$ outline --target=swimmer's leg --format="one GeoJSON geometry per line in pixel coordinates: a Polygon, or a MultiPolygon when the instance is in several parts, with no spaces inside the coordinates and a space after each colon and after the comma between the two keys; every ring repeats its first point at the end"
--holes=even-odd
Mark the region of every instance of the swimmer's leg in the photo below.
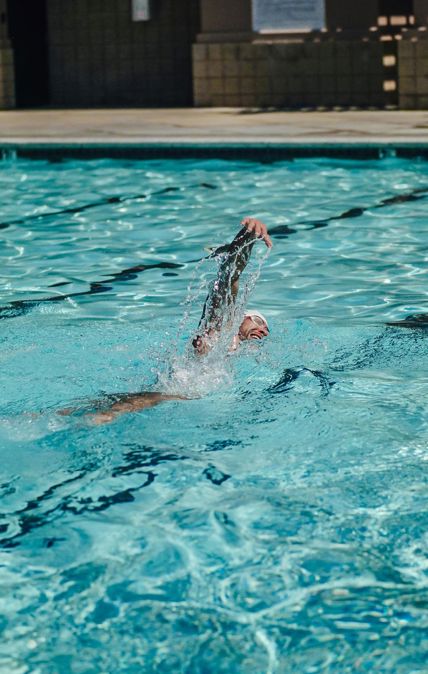
{"type": "Polygon", "coordinates": [[[92,414],[86,415],[92,424],[99,425],[113,421],[117,417],[125,413],[133,412],[153,407],[163,402],[177,400],[186,400],[184,396],[166,394],[158,392],[139,393],[127,394],[120,397],[108,408],[102,411],[92,414]]]}

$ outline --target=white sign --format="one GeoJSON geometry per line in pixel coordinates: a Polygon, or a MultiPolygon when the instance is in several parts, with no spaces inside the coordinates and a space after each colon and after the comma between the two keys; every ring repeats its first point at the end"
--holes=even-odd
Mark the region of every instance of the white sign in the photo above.
{"type": "Polygon", "coordinates": [[[252,0],[253,16],[253,29],[258,32],[286,32],[290,31],[295,32],[318,30],[325,27],[325,0],[252,0]]]}
{"type": "Polygon", "coordinates": [[[132,21],[146,21],[151,18],[150,13],[150,0],[132,0],[132,21]]]}

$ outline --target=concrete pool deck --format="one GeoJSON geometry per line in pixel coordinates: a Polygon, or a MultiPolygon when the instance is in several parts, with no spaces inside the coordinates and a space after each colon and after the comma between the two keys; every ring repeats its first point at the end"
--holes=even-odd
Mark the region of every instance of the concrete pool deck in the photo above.
{"type": "Polygon", "coordinates": [[[322,143],[330,144],[413,144],[428,143],[428,111],[388,111],[384,110],[362,111],[278,111],[226,108],[188,108],[184,109],[150,109],[26,110],[0,111],[0,146],[44,144],[83,144],[130,145],[138,143],[198,144],[215,143],[219,144],[284,143],[297,145],[322,143]]]}

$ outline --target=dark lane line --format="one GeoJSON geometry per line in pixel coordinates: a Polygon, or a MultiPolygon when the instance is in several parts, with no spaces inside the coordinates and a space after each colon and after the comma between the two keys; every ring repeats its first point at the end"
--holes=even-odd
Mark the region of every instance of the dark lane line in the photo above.
{"type": "MultiPolygon", "coordinates": [[[[152,269],[172,269],[183,268],[183,264],[167,262],[161,262],[148,265],[142,264],[114,273],[104,281],[99,281],[91,282],[88,290],[32,300],[18,300],[10,302],[9,304],[0,308],[0,319],[13,318],[24,315],[37,306],[47,303],[58,302],[73,298],[108,292],[113,289],[112,283],[123,282],[136,279],[140,273],[152,269]]],[[[60,285],[69,284],[67,282],[54,285],[60,285]]]]}
{"type": "MultiPolygon", "coordinates": [[[[416,201],[425,198],[428,193],[428,187],[424,187],[415,189],[408,193],[400,194],[390,197],[384,199],[375,205],[363,207],[354,207],[344,212],[339,215],[319,220],[311,220],[298,222],[295,226],[307,226],[308,230],[326,227],[334,221],[359,217],[370,210],[378,209],[393,205],[416,201]]],[[[269,233],[276,238],[288,238],[289,235],[298,231],[286,225],[282,225],[270,229],[269,233]]]]}
{"type": "MultiPolygon", "coordinates": [[[[156,191],[145,194],[141,194],[124,196],[114,196],[106,197],[96,202],[45,213],[32,215],[2,223],[0,223],[0,229],[5,229],[14,225],[22,225],[37,221],[45,220],[52,217],[78,213],[95,208],[106,205],[126,203],[132,201],[145,200],[151,197],[178,191],[185,189],[180,187],[173,186],[169,186],[156,191]]],[[[191,188],[200,187],[208,189],[217,189],[217,187],[209,183],[200,183],[190,186],[191,188]]]]}

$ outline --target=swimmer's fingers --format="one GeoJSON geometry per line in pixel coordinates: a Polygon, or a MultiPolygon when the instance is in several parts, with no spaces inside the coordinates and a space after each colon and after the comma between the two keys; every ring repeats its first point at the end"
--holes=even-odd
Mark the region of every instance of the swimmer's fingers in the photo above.
{"type": "Polygon", "coordinates": [[[209,343],[207,339],[203,337],[198,335],[192,340],[192,344],[197,353],[201,354],[199,355],[204,355],[208,352],[210,348],[209,343]]]}
{"type": "Polygon", "coordinates": [[[266,225],[260,221],[255,218],[247,217],[242,220],[241,225],[245,227],[249,232],[253,232],[256,237],[263,239],[267,247],[270,248],[273,246],[272,241],[268,233],[266,225]]]}

